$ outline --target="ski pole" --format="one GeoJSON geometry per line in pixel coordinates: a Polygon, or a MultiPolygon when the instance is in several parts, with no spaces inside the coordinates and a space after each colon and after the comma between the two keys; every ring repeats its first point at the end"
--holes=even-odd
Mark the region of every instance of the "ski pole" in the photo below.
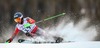
{"type": "Polygon", "coordinates": [[[35,23],[38,23],[49,20],[60,16],[64,16],[66,13],[62,13],[57,15],[44,19],[37,22],[35,23]]]}

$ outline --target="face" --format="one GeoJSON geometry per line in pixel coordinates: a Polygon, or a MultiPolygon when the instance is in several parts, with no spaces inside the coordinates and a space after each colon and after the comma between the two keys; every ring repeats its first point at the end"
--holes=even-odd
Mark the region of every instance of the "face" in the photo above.
{"type": "Polygon", "coordinates": [[[15,22],[20,24],[21,22],[21,18],[18,18],[14,19],[15,22]]]}

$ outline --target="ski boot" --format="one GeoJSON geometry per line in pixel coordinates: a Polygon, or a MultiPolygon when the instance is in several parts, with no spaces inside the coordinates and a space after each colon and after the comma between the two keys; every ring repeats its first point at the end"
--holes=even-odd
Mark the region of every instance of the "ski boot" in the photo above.
{"type": "Polygon", "coordinates": [[[63,40],[63,38],[59,37],[54,37],[55,41],[55,43],[61,43],[63,40]]]}

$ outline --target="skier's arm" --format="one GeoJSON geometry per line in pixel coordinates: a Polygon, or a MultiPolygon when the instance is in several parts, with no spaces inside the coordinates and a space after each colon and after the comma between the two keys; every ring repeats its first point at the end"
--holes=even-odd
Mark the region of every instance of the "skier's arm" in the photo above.
{"type": "Polygon", "coordinates": [[[31,24],[34,24],[35,22],[35,20],[29,17],[27,17],[27,21],[31,24]]]}
{"type": "Polygon", "coordinates": [[[18,33],[19,33],[19,29],[17,28],[15,28],[15,30],[11,37],[13,40],[18,33]]]}
{"type": "Polygon", "coordinates": [[[8,43],[12,42],[15,37],[19,32],[19,29],[17,28],[15,28],[15,30],[11,37],[10,36],[10,40],[9,38],[6,42],[10,42],[8,43]]]}

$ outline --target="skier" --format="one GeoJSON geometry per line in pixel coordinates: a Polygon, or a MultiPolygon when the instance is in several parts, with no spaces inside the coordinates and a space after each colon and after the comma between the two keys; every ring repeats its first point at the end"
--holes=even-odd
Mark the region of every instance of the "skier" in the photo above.
{"type": "Polygon", "coordinates": [[[29,17],[23,18],[23,14],[20,12],[16,12],[14,15],[14,21],[17,23],[16,26],[14,33],[12,35],[6,42],[10,42],[8,43],[12,42],[15,37],[19,32],[20,31],[24,32],[26,36],[31,37],[33,37],[37,35],[38,36],[42,36],[40,35],[44,36],[46,35],[44,35],[45,33],[45,32],[35,24],[35,20],[29,17]]]}

